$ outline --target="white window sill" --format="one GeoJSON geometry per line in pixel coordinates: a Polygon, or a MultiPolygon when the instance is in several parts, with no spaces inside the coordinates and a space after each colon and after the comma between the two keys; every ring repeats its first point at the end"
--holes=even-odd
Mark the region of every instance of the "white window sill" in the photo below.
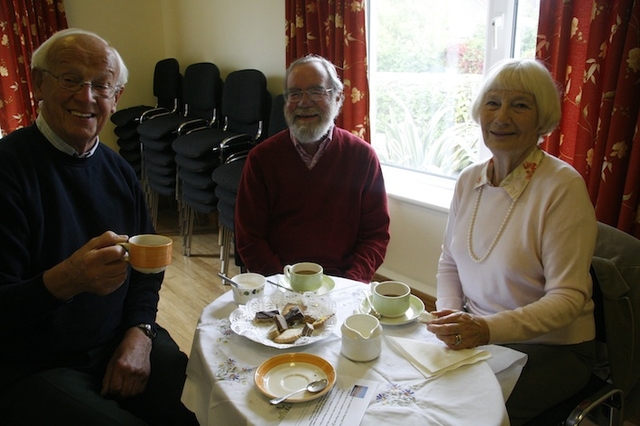
{"type": "Polygon", "coordinates": [[[435,176],[395,167],[382,164],[382,168],[388,197],[419,206],[448,213],[454,190],[455,180],[435,176]]]}

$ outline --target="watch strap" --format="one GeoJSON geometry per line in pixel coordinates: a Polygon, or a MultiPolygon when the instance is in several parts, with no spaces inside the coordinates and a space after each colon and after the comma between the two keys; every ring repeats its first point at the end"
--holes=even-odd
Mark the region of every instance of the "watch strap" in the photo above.
{"type": "Polygon", "coordinates": [[[136,325],[136,327],[143,331],[147,337],[148,337],[153,340],[156,336],[156,332],[154,327],[150,324],[141,323],[141,324],[136,325]]]}

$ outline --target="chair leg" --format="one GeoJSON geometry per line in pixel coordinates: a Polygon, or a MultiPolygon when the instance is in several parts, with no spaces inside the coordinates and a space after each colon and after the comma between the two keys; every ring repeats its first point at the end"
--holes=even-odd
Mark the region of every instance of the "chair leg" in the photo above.
{"type": "Polygon", "coordinates": [[[191,245],[193,232],[195,212],[195,209],[190,207],[188,210],[187,231],[185,237],[185,245],[184,243],[185,251],[185,255],[190,258],[191,254],[191,245]]]}
{"type": "Polygon", "coordinates": [[[152,222],[154,229],[157,229],[158,203],[159,205],[159,194],[155,191],[151,190],[149,206],[150,210],[150,214],[152,222]]]}
{"type": "Polygon", "coordinates": [[[186,206],[182,201],[178,201],[178,230],[180,237],[184,237],[185,223],[185,212],[186,206]]]}
{"type": "Polygon", "coordinates": [[[186,256],[186,251],[188,226],[188,222],[190,207],[185,204],[183,206],[182,212],[180,216],[180,235],[182,239],[182,252],[183,256],[186,256]]]}
{"type": "Polygon", "coordinates": [[[226,232],[226,228],[222,226],[220,228],[220,260],[221,264],[220,269],[222,273],[226,275],[225,266],[225,255],[226,251],[225,244],[226,232]]]}
{"type": "Polygon", "coordinates": [[[176,172],[175,198],[177,208],[178,220],[178,224],[179,232],[182,232],[183,221],[184,209],[186,205],[182,200],[182,193],[181,188],[182,186],[178,171],[180,167],[176,167],[176,172]]]}
{"type": "Polygon", "coordinates": [[[142,143],[140,143],[141,163],[141,176],[140,180],[144,195],[147,205],[151,205],[151,190],[148,183],[145,160],[144,156],[144,152],[142,143]]]}
{"type": "Polygon", "coordinates": [[[229,266],[229,260],[230,254],[229,256],[231,241],[231,231],[223,226],[223,243],[221,249],[221,270],[225,276],[228,274],[229,266]]]}
{"type": "Polygon", "coordinates": [[[238,259],[236,258],[238,255],[237,251],[235,247],[235,235],[233,232],[231,238],[231,243],[233,247],[234,248],[230,249],[233,254],[234,258],[234,263],[239,267],[240,273],[245,273],[249,272],[247,268],[242,261],[238,262],[238,259]]]}
{"type": "Polygon", "coordinates": [[[185,216],[185,212],[186,206],[181,200],[177,200],[177,209],[178,231],[180,236],[183,236],[184,234],[185,216]]]}

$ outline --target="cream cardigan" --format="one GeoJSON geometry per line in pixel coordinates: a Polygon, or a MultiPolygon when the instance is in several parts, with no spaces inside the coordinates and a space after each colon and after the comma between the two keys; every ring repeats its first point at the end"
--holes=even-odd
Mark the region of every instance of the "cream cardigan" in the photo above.
{"type": "MultiPolygon", "coordinates": [[[[451,206],[437,276],[437,308],[463,309],[484,317],[490,329],[490,343],[532,342],[550,344],[573,344],[591,340],[596,336],[593,315],[592,286],[589,270],[597,233],[595,214],[582,178],[571,166],[545,153],[543,159],[517,202],[502,235],[489,256],[480,264],[475,263],[468,254],[468,232],[478,190],[477,184],[487,163],[471,166],[463,171],[458,180],[451,206]]],[[[505,189],[485,184],[474,227],[473,244],[476,255],[481,258],[490,246],[512,201],[505,189]]]]}

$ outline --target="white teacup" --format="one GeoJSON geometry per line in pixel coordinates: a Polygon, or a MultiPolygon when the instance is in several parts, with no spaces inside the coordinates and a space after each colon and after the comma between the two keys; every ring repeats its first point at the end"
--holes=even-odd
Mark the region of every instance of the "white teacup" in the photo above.
{"type": "Polygon", "coordinates": [[[288,280],[290,285],[293,290],[301,292],[314,291],[321,287],[323,280],[323,269],[321,265],[311,262],[302,262],[292,265],[286,265],[283,270],[285,276],[288,280]]]}
{"type": "Polygon", "coordinates": [[[386,281],[379,283],[372,283],[372,301],[374,309],[383,316],[391,318],[404,315],[410,306],[411,289],[407,284],[397,281],[386,281]]]}
{"type": "Polygon", "coordinates": [[[238,286],[234,285],[232,289],[235,302],[242,305],[247,304],[249,300],[263,295],[266,282],[265,276],[255,273],[242,273],[233,277],[233,281],[238,284],[238,286]]]}

